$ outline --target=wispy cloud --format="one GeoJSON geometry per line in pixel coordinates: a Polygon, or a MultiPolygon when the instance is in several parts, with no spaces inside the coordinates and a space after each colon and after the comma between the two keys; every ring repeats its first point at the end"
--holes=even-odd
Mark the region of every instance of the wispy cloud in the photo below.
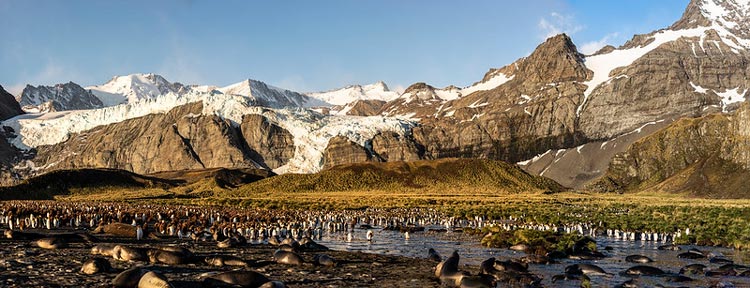
{"type": "Polygon", "coordinates": [[[615,38],[619,37],[619,33],[615,32],[616,33],[611,33],[606,35],[602,38],[598,40],[587,42],[583,44],[578,49],[583,53],[587,55],[593,54],[606,45],[611,43],[615,38]]]}
{"type": "Polygon", "coordinates": [[[544,17],[539,20],[538,27],[542,34],[541,34],[544,39],[563,33],[570,35],[574,34],[582,30],[585,26],[577,24],[573,16],[569,15],[564,15],[559,13],[553,12],[548,17],[544,17]]]}

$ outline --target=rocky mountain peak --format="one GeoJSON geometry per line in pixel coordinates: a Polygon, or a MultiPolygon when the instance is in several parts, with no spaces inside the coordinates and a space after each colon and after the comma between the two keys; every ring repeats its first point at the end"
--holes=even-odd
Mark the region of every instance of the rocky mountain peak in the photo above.
{"type": "Polygon", "coordinates": [[[317,99],[292,91],[276,87],[257,80],[247,79],[247,80],[218,89],[221,93],[232,95],[243,96],[250,99],[258,105],[263,106],[276,108],[289,107],[306,107],[329,106],[329,104],[317,99]]]}
{"type": "Polygon", "coordinates": [[[744,0],[692,0],[679,20],[669,28],[673,30],[687,29],[699,27],[714,27],[714,29],[725,29],[739,37],[747,39],[750,35],[750,1],[744,0]]]}
{"type": "Polygon", "coordinates": [[[1,86],[0,87],[0,120],[4,120],[23,113],[20,106],[14,97],[1,86]]]}
{"type": "Polygon", "coordinates": [[[569,81],[582,81],[591,77],[592,72],[586,68],[585,64],[584,55],[579,52],[569,36],[565,34],[561,34],[548,38],[545,42],[539,45],[531,55],[521,61],[519,74],[527,81],[532,81],[538,83],[555,83],[569,81]]]}
{"type": "Polygon", "coordinates": [[[390,91],[390,90],[384,81],[378,81],[372,84],[373,87],[377,87],[383,90],[384,91],[390,91]]]}
{"type": "Polygon", "coordinates": [[[435,88],[423,82],[418,82],[411,85],[405,89],[404,94],[411,93],[417,93],[422,92],[433,91],[434,89],[435,88]]]}
{"type": "Polygon", "coordinates": [[[63,83],[52,86],[45,86],[41,85],[36,87],[28,85],[24,88],[19,98],[19,102],[25,111],[34,113],[72,110],[91,109],[103,107],[103,103],[89,91],[74,82],[63,83]]]}
{"type": "Polygon", "coordinates": [[[86,87],[90,90],[103,102],[104,106],[112,106],[127,103],[131,103],[145,99],[153,99],[169,93],[175,93],[181,95],[185,94],[190,91],[190,88],[179,83],[172,83],[159,75],[150,73],[148,74],[133,74],[122,76],[116,76],[104,84],[97,86],[86,87]]]}

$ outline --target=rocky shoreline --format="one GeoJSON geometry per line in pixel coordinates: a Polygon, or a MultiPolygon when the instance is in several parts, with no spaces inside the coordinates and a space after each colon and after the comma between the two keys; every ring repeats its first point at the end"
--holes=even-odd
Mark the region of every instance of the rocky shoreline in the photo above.
{"type": "MultiPolygon", "coordinates": [[[[278,264],[272,261],[272,256],[277,247],[265,244],[257,244],[231,248],[218,248],[215,242],[197,242],[187,239],[150,239],[138,241],[126,238],[96,235],[100,243],[70,243],[68,248],[54,249],[45,249],[37,247],[33,241],[13,239],[0,239],[0,286],[7,287],[111,287],[112,280],[122,271],[139,266],[149,270],[158,272],[165,276],[174,287],[201,287],[202,278],[215,273],[240,269],[259,272],[270,279],[283,282],[289,287],[440,287],[439,280],[433,276],[436,263],[426,259],[331,250],[323,252],[337,260],[338,264],[334,267],[315,266],[311,264],[297,265],[278,264]],[[216,267],[201,263],[195,263],[175,265],[153,264],[141,261],[118,261],[110,257],[103,257],[112,265],[113,271],[88,275],[79,272],[84,262],[97,256],[90,253],[93,245],[102,243],[147,248],[156,248],[168,246],[186,248],[198,256],[230,255],[238,257],[248,262],[248,267],[242,268],[228,266],[216,267]]],[[[304,260],[312,262],[313,255],[321,252],[299,252],[304,260]]],[[[29,230],[33,232],[45,232],[40,230],[29,230]]]]}

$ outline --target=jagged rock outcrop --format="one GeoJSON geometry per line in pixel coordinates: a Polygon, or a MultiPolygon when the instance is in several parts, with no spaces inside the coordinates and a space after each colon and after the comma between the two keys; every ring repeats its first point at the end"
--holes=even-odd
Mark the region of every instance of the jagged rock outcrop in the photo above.
{"type": "Polygon", "coordinates": [[[324,151],[323,168],[329,168],[337,165],[363,162],[374,161],[372,155],[363,147],[356,143],[351,141],[346,136],[337,136],[330,139],[328,144],[324,151]]]}
{"type": "Polygon", "coordinates": [[[72,82],[62,84],[58,84],[54,86],[35,86],[27,85],[23,90],[19,99],[19,103],[25,111],[36,113],[43,113],[59,111],[91,109],[99,108],[103,107],[103,103],[91,92],[72,82]]]}
{"type": "Polygon", "coordinates": [[[372,140],[370,141],[374,155],[378,160],[383,162],[396,161],[414,161],[421,160],[424,152],[422,147],[415,142],[413,138],[399,135],[398,133],[388,132],[383,132],[374,136],[372,140]]]}
{"type": "Polygon", "coordinates": [[[375,116],[380,114],[379,112],[381,111],[387,102],[379,100],[360,100],[350,103],[339,111],[346,111],[345,115],[360,116],[375,116]]]}
{"type": "Polygon", "coordinates": [[[24,113],[19,104],[13,96],[13,95],[8,92],[0,85],[0,121],[19,115],[24,113]]]}
{"type": "Polygon", "coordinates": [[[423,120],[423,125],[414,129],[414,138],[425,147],[425,157],[430,158],[459,157],[474,157],[516,161],[525,159],[554,147],[569,147],[574,146],[582,141],[576,131],[576,116],[575,111],[585,86],[580,84],[589,78],[591,72],[585,67],[582,54],[578,53],[569,36],[560,35],[548,39],[529,56],[501,69],[514,77],[505,84],[490,90],[476,92],[445,104],[437,118],[423,120]]]}
{"type": "MultiPolygon", "coordinates": [[[[17,137],[14,130],[3,127],[0,130],[0,183],[11,183],[16,176],[10,167],[21,159],[23,152],[16,147],[10,144],[8,138],[17,137]]],[[[0,87],[0,121],[8,119],[24,113],[16,99],[1,86],[0,87]]]]}
{"type": "Polygon", "coordinates": [[[703,37],[684,38],[660,45],[628,66],[614,70],[611,75],[614,79],[592,92],[580,115],[579,126],[583,134],[592,139],[607,139],[632,130],[644,123],[672,116],[697,117],[703,114],[706,107],[714,106],[729,110],[737,108],[730,103],[724,106],[722,98],[717,94],[736,87],[743,92],[747,86],[750,54],[743,52],[738,54],[722,52],[732,48],[723,43],[715,32],[709,32],[703,37]],[[717,44],[700,46],[701,39],[717,44]]]}
{"type": "Polygon", "coordinates": [[[449,86],[442,89],[439,89],[422,82],[418,82],[413,84],[406,89],[402,95],[395,99],[383,105],[379,114],[390,116],[404,116],[415,119],[422,119],[436,117],[439,107],[449,101],[461,97],[460,89],[454,86],[449,86]]]}
{"type": "Polygon", "coordinates": [[[747,137],[750,115],[750,106],[746,104],[733,115],[721,114],[713,114],[698,118],[680,120],[665,128],[632,144],[626,152],[618,154],[612,161],[605,177],[591,186],[594,190],[624,192],[648,189],[659,191],[686,193],[693,195],[721,198],[745,198],[750,196],[746,189],[750,182],[750,163],[747,156],[750,150],[750,142],[747,137]]]}
{"type": "Polygon", "coordinates": [[[267,118],[261,115],[245,115],[242,120],[241,129],[245,142],[250,149],[251,157],[256,163],[269,168],[274,169],[284,165],[294,156],[295,150],[293,137],[291,133],[285,129],[273,123],[267,118]]]}
{"type": "MultiPolygon", "coordinates": [[[[154,114],[100,127],[71,136],[69,140],[54,145],[38,147],[36,156],[33,160],[33,173],[62,169],[96,167],[121,169],[143,174],[164,171],[221,167],[257,167],[243,147],[243,143],[238,130],[227,121],[216,116],[200,115],[203,104],[199,102],[178,107],[164,114],[154,114]]],[[[16,170],[23,171],[23,166],[16,170]]]]}
{"type": "Polygon", "coordinates": [[[750,5],[745,1],[723,0],[691,0],[680,19],[673,24],[669,29],[673,30],[688,29],[700,27],[714,26],[718,26],[733,34],[745,39],[750,39],[750,21],[747,20],[750,15],[750,5]]]}
{"type": "Polygon", "coordinates": [[[740,165],[745,169],[750,170],[750,104],[745,103],[742,107],[735,112],[727,130],[728,133],[724,135],[724,142],[721,151],[721,158],[729,160],[740,165]]]}

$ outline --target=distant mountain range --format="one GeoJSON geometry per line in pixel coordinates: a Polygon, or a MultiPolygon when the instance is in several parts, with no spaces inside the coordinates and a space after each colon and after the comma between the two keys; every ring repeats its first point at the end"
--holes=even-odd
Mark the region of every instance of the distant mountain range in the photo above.
{"type": "MultiPolygon", "coordinates": [[[[692,0],[679,20],[669,27],[635,37],[620,47],[607,46],[591,55],[582,55],[569,37],[563,34],[548,38],[529,55],[500,68],[491,69],[478,81],[468,87],[434,87],[426,83],[415,83],[401,93],[391,91],[384,82],[305,94],[271,86],[256,80],[247,80],[225,87],[180,84],[154,74],[138,74],[115,77],[105,84],[83,88],[72,82],[53,86],[27,86],[17,100],[28,114],[22,114],[12,97],[0,97],[4,138],[0,137],[1,177],[8,183],[58,169],[91,168],[116,168],[143,174],[186,169],[259,167],[281,173],[309,173],[340,164],[424,160],[446,158],[486,158],[516,163],[530,173],[552,178],[566,187],[612,191],[653,188],[691,165],[670,165],[661,177],[630,179],[646,171],[640,165],[651,162],[638,157],[654,157],[631,150],[665,129],[673,129],[685,120],[720,115],[729,119],[725,127],[708,120],[694,129],[701,133],[711,129],[725,132],[706,137],[729,137],[733,152],[719,157],[747,174],[750,164],[743,158],[750,153],[742,144],[745,122],[730,120],[750,109],[745,103],[750,80],[750,5],[726,0],[692,0]]],[[[687,164],[706,159],[707,155],[684,156],[698,150],[671,153],[663,148],[654,151],[665,157],[678,157],[687,164]]],[[[688,137],[679,145],[697,145],[708,138],[688,137]]],[[[674,184],[685,189],[699,186],[674,184]]],[[[659,163],[673,163],[678,160],[665,159],[659,163]]]]}

